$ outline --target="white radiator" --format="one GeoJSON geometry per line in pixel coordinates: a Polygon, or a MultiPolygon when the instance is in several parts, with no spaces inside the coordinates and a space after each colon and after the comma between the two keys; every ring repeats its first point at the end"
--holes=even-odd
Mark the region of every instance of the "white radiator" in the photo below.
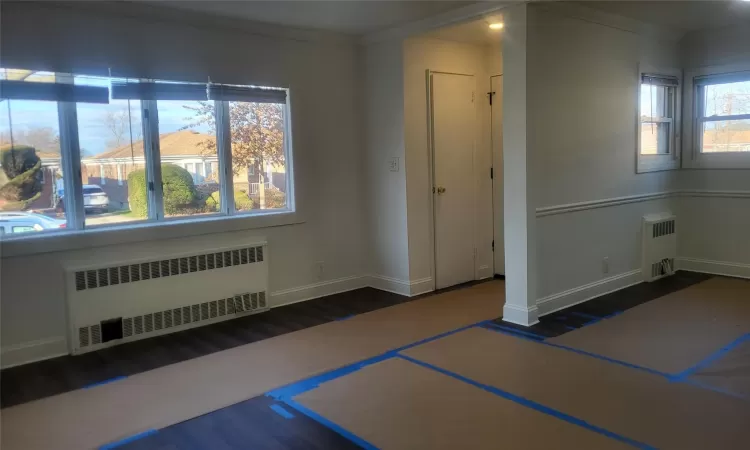
{"type": "Polygon", "coordinates": [[[677,217],[670,213],[663,213],[643,216],[643,230],[642,235],[643,246],[642,250],[643,258],[642,270],[646,281],[652,281],[673,274],[677,247],[677,232],[676,227],[677,217]]]}
{"type": "Polygon", "coordinates": [[[164,255],[158,259],[118,261],[106,265],[66,268],[66,290],[69,324],[69,346],[72,354],[82,353],[122,343],[169,333],[263,311],[268,309],[268,277],[267,248],[265,242],[188,254],[164,255]]]}

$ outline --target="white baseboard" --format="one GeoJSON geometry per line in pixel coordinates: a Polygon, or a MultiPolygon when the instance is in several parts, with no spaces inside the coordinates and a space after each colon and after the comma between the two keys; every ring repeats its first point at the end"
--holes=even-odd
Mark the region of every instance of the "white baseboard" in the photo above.
{"type": "Polygon", "coordinates": [[[728,262],[707,260],[694,258],[678,257],[676,260],[676,268],[679,270],[685,270],[710,274],[750,279],[750,264],[728,262]]]}
{"type": "Polygon", "coordinates": [[[432,278],[428,277],[411,281],[403,280],[380,275],[369,275],[369,281],[368,285],[373,288],[410,297],[430,292],[434,290],[434,286],[432,278]]]}
{"type": "Polygon", "coordinates": [[[271,293],[270,300],[270,307],[276,307],[305,301],[324,296],[336,294],[361,288],[368,286],[368,277],[364,276],[351,276],[307,285],[275,292],[271,293]]]}
{"type": "Polygon", "coordinates": [[[540,316],[548,314],[592,299],[639,283],[643,281],[641,270],[637,269],[632,271],[616,275],[581,286],[548,296],[538,300],[537,305],[540,316]]]}
{"type": "Polygon", "coordinates": [[[494,277],[494,272],[492,268],[486,265],[485,265],[478,267],[477,275],[477,279],[480,280],[494,277]]]}
{"type": "Polygon", "coordinates": [[[65,355],[69,353],[67,344],[67,340],[65,336],[57,336],[3,347],[0,351],[0,365],[3,369],[65,355]]]}
{"type": "Polygon", "coordinates": [[[531,326],[539,322],[538,318],[539,314],[538,307],[534,306],[527,308],[521,306],[509,304],[506,303],[503,308],[503,316],[501,320],[523,326],[531,326]]]}

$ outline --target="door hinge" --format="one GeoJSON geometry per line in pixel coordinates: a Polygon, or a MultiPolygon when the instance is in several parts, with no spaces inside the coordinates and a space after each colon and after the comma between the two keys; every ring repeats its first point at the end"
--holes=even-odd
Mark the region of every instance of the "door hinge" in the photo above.
{"type": "Polygon", "coordinates": [[[149,117],[149,110],[150,109],[147,108],[143,109],[143,117],[144,119],[148,119],[149,117]]]}
{"type": "Polygon", "coordinates": [[[490,178],[493,179],[494,179],[494,168],[491,167],[490,170],[490,178]]]}
{"type": "Polygon", "coordinates": [[[492,252],[496,251],[495,250],[495,242],[496,241],[492,240],[492,252]]]}
{"type": "Polygon", "coordinates": [[[487,93],[489,100],[489,104],[492,105],[493,103],[493,97],[495,94],[495,92],[493,91],[487,93]]]}
{"type": "Polygon", "coordinates": [[[472,104],[475,100],[475,92],[472,92],[472,104]]]}
{"type": "Polygon", "coordinates": [[[155,182],[151,181],[148,183],[148,187],[149,191],[153,192],[154,190],[154,183],[155,182]]]}

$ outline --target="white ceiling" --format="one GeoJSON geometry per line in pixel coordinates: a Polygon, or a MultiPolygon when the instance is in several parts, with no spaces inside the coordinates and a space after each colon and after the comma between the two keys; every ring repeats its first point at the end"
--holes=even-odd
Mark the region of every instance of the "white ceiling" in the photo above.
{"type": "Polygon", "coordinates": [[[495,43],[499,44],[502,39],[503,30],[493,30],[489,29],[489,24],[495,22],[502,22],[502,18],[498,16],[493,17],[465,23],[436,30],[425,35],[425,37],[466,43],[480,45],[490,45],[495,43]]]}
{"type": "Polygon", "coordinates": [[[687,32],[704,29],[738,25],[745,23],[750,23],[750,2],[737,0],[688,1],[674,0],[670,1],[586,1],[578,3],[584,6],[627,17],[643,22],[672,28],[676,31],[687,32]]]}
{"type": "Polygon", "coordinates": [[[164,7],[182,9],[214,15],[245,19],[295,27],[325,30],[356,35],[363,35],[425,18],[475,3],[475,1],[339,1],[259,1],[245,0],[223,1],[193,1],[163,0],[147,2],[164,7]]]}

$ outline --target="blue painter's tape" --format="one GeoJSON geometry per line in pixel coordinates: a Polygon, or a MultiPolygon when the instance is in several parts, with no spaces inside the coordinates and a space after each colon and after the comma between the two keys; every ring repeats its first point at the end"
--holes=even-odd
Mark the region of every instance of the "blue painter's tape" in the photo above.
{"type": "Polygon", "coordinates": [[[116,377],[99,382],[97,382],[84,386],[83,389],[88,389],[99,386],[111,383],[127,378],[126,376],[119,376],[117,377],[116,377]]]}
{"type": "Polygon", "coordinates": [[[343,321],[351,318],[356,316],[353,314],[345,316],[335,319],[337,321],[343,321]]]}
{"type": "Polygon", "coordinates": [[[568,330],[575,330],[578,328],[571,326],[567,325],[564,327],[568,330]]]}
{"type": "Polygon", "coordinates": [[[150,429],[141,433],[136,434],[128,437],[121,440],[110,443],[100,447],[100,450],[111,450],[135,441],[158,433],[158,430],[154,429],[150,429]]]}
{"type": "Polygon", "coordinates": [[[366,450],[378,450],[377,447],[326,418],[291,399],[288,399],[283,402],[292,408],[339,434],[366,450]]]}
{"type": "Polygon", "coordinates": [[[579,312],[574,311],[570,311],[569,314],[579,317],[585,318],[587,319],[599,321],[601,317],[579,312]]]}
{"type": "Polygon", "coordinates": [[[537,340],[542,340],[546,338],[545,336],[534,333],[529,331],[521,330],[511,327],[503,326],[492,322],[485,324],[485,328],[489,327],[508,332],[517,334],[537,340]]]}
{"type": "Polygon", "coordinates": [[[399,353],[398,357],[421,366],[438,372],[481,389],[524,406],[579,426],[641,449],[656,449],[648,445],[620,435],[589,423],[583,420],[558,411],[551,408],[492,386],[484,384],[468,378],[456,373],[433,365],[410,357],[399,353]]]}
{"type": "Polygon", "coordinates": [[[738,338],[729,344],[715,352],[694,366],[687,369],[669,378],[673,381],[682,381],[699,370],[711,364],[721,358],[727,353],[745,341],[750,339],[750,332],[738,338]]]}
{"type": "Polygon", "coordinates": [[[269,407],[278,414],[286,419],[291,419],[295,416],[292,414],[280,405],[278,404],[273,404],[269,407]]]}
{"type": "Polygon", "coordinates": [[[399,352],[435,340],[463,331],[470,328],[483,325],[490,321],[483,321],[462,327],[403,346],[368,359],[363,360],[331,371],[286,385],[268,392],[264,395],[274,399],[285,402],[298,395],[313,389],[324,383],[357,371],[364,367],[374,364],[393,357],[399,352]]]}

